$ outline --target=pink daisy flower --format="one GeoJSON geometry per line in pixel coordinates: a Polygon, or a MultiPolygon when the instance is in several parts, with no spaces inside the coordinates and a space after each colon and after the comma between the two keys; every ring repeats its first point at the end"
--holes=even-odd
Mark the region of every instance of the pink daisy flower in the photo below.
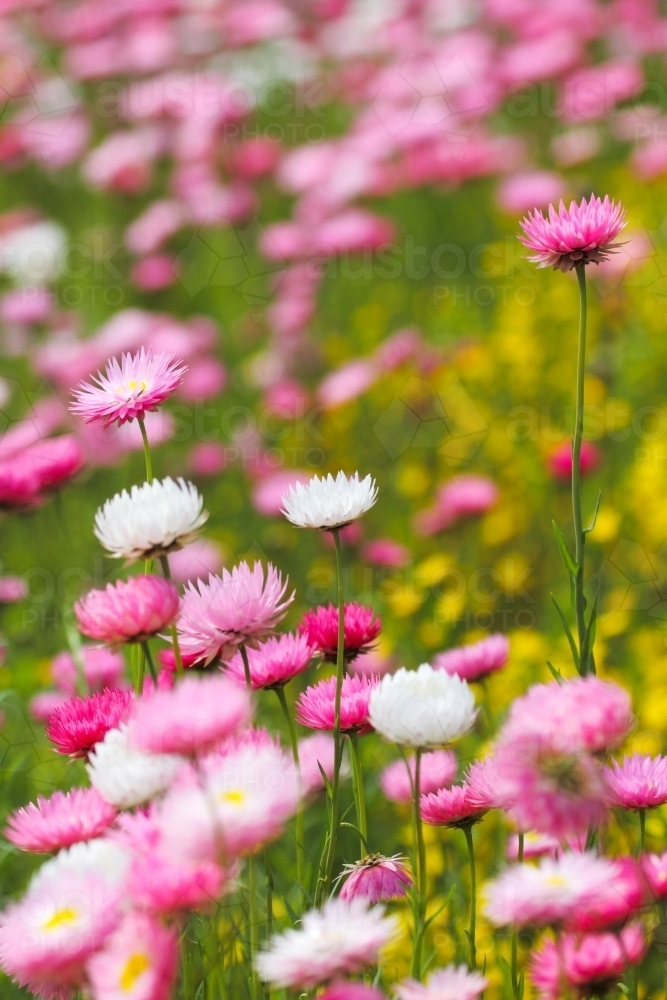
{"type": "Polygon", "coordinates": [[[352,900],[330,899],[321,909],[308,911],[303,917],[298,929],[291,929],[273,937],[267,949],[257,955],[256,966],[262,980],[280,988],[307,990],[343,974],[353,974],[368,966],[377,964],[379,952],[396,935],[397,925],[393,919],[385,916],[383,906],[370,907],[361,899],[352,900]]]}
{"type": "Polygon", "coordinates": [[[624,758],[622,764],[614,761],[610,767],[605,768],[607,782],[610,789],[612,806],[635,810],[653,808],[667,803],[667,758],[662,756],[651,757],[647,755],[634,755],[624,758]]]}
{"type": "Polygon", "coordinates": [[[270,563],[266,568],[266,577],[261,563],[256,562],[252,569],[243,561],[229,572],[224,568],[221,576],[210,575],[207,583],[201,580],[187,585],[183,595],[178,623],[179,639],[183,653],[200,657],[208,663],[218,656],[225,660],[231,659],[242,643],[253,646],[270,635],[283,617],[294,596],[285,597],[287,581],[270,563]]]}
{"type": "MultiPolygon", "coordinates": [[[[435,750],[422,755],[420,771],[420,787],[424,795],[435,792],[451,784],[456,776],[457,768],[457,759],[453,750],[435,750]]],[[[384,795],[392,801],[403,804],[411,802],[413,797],[413,784],[415,776],[415,757],[409,757],[407,765],[405,760],[400,759],[391,763],[381,772],[379,782],[384,795]]]]}
{"type": "Polygon", "coordinates": [[[177,589],[171,581],[158,576],[140,575],[108,585],[104,590],[91,590],[74,605],[79,631],[91,638],[114,645],[130,642],[140,642],[159,632],[173,621],[179,609],[179,597],[177,589]]]}
{"type": "MultiPolygon", "coordinates": [[[[347,661],[353,660],[359,655],[371,650],[382,628],[381,620],[375,618],[372,608],[353,603],[344,605],[344,656],[347,661]]],[[[310,644],[321,652],[329,662],[336,662],[338,638],[338,609],[332,604],[320,606],[307,612],[298,626],[299,631],[306,636],[310,644]]]]}
{"type": "Polygon", "coordinates": [[[412,979],[405,979],[394,988],[399,1000],[477,1000],[488,985],[488,980],[480,974],[470,970],[463,965],[459,966],[450,965],[442,969],[435,970],[429,974],[425,985],[412,979]]]}
{"type": "Polygon", "coordinates": [[[661,855],[649,854],[642,855],[640,863],[642,870],[648,884],[648,886],[655,899],[663,899],[667,894],[667,851],[661,855]]]}
{"type": "Polygon", "coordinates": [[[74,402],[69,406],[72,412],[83,417],[86,422],[101,421],[106,428],[115,422],[119,425],[143,416],[148,412],[156,410],[179,386],[186,368],[173,360],[173,356],[165,352],[153,353],[142,348],[136,355],[122,354],[120,365],[115,357],[108,361],[105,375],[99,372],[92,385],[82,382],[79,389],[74,392],[74,402]]]}
{"type": "Polygon", "coordinates": [[[499,634],[494,634],[476,643],[452,649],[436,655],[432,661],[432,666],[453,675],[457,675],[470,682],[482,679],[491,673],[501,669],[506,665],[509,653],[509,642],[506,636],[499,634]]]}
{"type": "MultiPolygon", "coordinates": [[[[379,685],[380,678],[372,675],[352,675],[343,678],[340,707],[340,722],[341,732],[362,732],[370,730],[368,715],[371,692],[379,685]]],[[[336,678],[335,676],[308,687],[299,697],[296,706],[296,716],[299,722],[308,728],[333,731],[335,727],[335,712],[336,678]]]]}
{"type": "Polygon", "coordinates": [[[22,850],[40,853],[46,853],[70,846],[75,843],[92,839],[101,835],[115,819],[116,811],[93,788],[78,788],[67,793],[55,792],[48,800],[38,796],[37,801],[12,813],[8,818],[5,836],[22,850]]]}
{"type": "Polygon", "coordinates": [[[178,933],[176,928],[168,928],[154,918],[146,914],[130,912],[125,917],[115,933],[111,936],[102,949],[90,959],[87,965],[87,971],[95,1000],[116,1000],[123,996],[138,1000],[162,1000],[170,995],[175,980],[178,958],[178,933]]]}
{"type": "Polygon", "coordinates": [[[27,447],[0,461],[0,508],[27,508],[36,506],[44,500],[44,493],[55,490],[70,480],[84,467],[84,456],[80,446],[71,434],[51,439],[45,439],[27,447]]]}
{"type": "Polygon", "coordinates": [[[564,986],[581,995],[602,995],[615,985],[629,966],[639,963],[645,954],[647,945],[644,930],[640,924],[631,924],[617,934],[610,933],[578,935],[572,934],[563,934],[557,942],[547,940],[533,953],[530,969],[531,979],[541,1000],[559,1000],[563,995],[564,986]]]}
{"type": "MultiPolygon", "coordinates": [[[[256,649],[247,650],[252,689],[258,689],[282,687],[290,680],[307,669],[316,651],[309,643],[307,637],[302,634],[287,633],[282,635],[269,638],[258,645],[256,649]]],[[[225,673],[242,686],[246,684],[245,669],[242,656],[239,651],[229,662],[225,673]]]]}
{"type": "Polygon", "coordinates": [[[343,980],[339,980],[332,983],[324,992],[319,995],[318,1000],[386,1000],[385,995],[378,989],[360,982],[343,980]]]}
{"type": "Polygon", "coordinates": [[[389,858],[378,854],[372,854],[353,864],[344,866],[342,875],[345,879],[340,889],[339,898],[345,900],[360,898],[373,905],[384,901],[388,901],[405,896],[408,888],[412,885],[412,878],[403,859],[398,855],[389,858]]]}
{"type": "Polygon", "coordinates": [[[324,784],[320,767],[330,782],[333,780],[335,746],[333,738],[328,733],[316,733],[309,737],[299,740],[298,745],[299,766],[303,791],[304,795],[312,794],[324,788],[324,784]]]}
{"type": "MultiPolygon", "coordinates": [[[[81,647],[80,656],[84,679],[91,692],[121,686],[125,667],[125,663],[122,654],[106,647],[87,645],[81,647]]],[[[67,651],[62,651],[51,662],[51,676],[56,687],[67,694],[74,696],[77,692],[77,682],[79,678],[79,670],[71,654],[67,651]]]]}
{"type": "Polygon", "coordinates": [[[564,925],[569,931],[586,932],[604,930],[622,925],[642,908],[646,901],[646,886],[640,865],[633,859],[626,856],[613,859],[614,870],[606,884],[588,894],[564,921],[564,925]]]}
{"type": "MultiPolygon", "coordinates": [[[[533,831],[526,831],[523,836],[523,859],[528,860],[547,856],[554,857],[561,849],[560,841],[555,837],[533,831]]],[[[506,851],[506,855],[509,860],[517,861],[519,857],[519,834],[514,834],[508,839],[506,851]]]]}
{"type": "Polygon", "coordinates": [[[222,676],[188,676],[170,690],[158,690],[136,702],[130,729],[130,743],[142,752],[187,755],[204,752],[251,721],[252,707],[247,691],[222,676]]]}
{"type": "Polygon", "coordinates": [[[130,690],[117,688],[70,699],[62,707],[55,710],[49,718],[46,728],[46,735],[55,745],[57,752],[75,757],[86,757],[95,745],[103,740],[108,731],[116,728],[130,716],[133,700],[133,694],[130,690]]]}
{"type": "Polygon", "coordinates": [[[561,201],[557,212],[550,203],[547,218],[537,209],[527,215],[520,223],[524,235],[518,237],[526,247],[536,252],[529,259],[540,267],[551,266],[564,272],[592,263],[599,264],[623,244],[613,242],[626,224],[625,211],[621,205],[617,205],[605,195],[604,202],[592,194],[588,202],[584,197],[579,205],[572,201],[568,210],[561,201]]]}
{"type": "Polygon", "coordinates": [[[421,815],[425,822],[434,825],[440,825],[453,828],[465,828],[479,822],[495,803],[495,796],[490,785],[485,764],[480,761],[472,765],[463,784],[421,796],[420,803],[421,815]]]}

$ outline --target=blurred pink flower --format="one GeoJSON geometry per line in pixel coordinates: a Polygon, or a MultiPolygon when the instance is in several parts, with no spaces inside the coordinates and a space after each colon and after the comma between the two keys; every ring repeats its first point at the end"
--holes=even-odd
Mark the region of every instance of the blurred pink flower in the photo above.
{"type": "Polygon", "coordinates": [[[22,850],[40,853],[54,852],[78,842],[85,841],[99,836],[105,832],[115,819],[116,810],[110,805],[92,788],[76,788],[67,793],[55,792],[48,800],[38,796],[37,801],[17,810],[7,817],[6,838],[22,850]]]}
{"type": "Polygon", "coordinates": [[[222,554],[219,546],[214,542],[205,538],[201,538],[169,554],[169,565],[172,578],[177,584],[182,584],[220,572],[223,564],[222,554]]]}
{"type": "Polygon", "coordinates": [[[231,157],[231,169],[240,176],[250,180],[271,173],[277,168],[282,152],[282,148],[278,142],[262,137],[247,140],[235,148],[231,157]]]}
{"type": "Polygon", "coordinates": [[[396,985],[395,992],[400,1000],[477,1000],[486,988],[489,981],[479,973],[468,969],[464,965],[458,966],[450,965],[444,968],[431,971],[425,985],[413,979],[406,979],[396,985]]]}
{"type": "Polygon", "coordinates": [[[366,562],[376,565],[394,568],[403,568],[410,560],[410,552],[407,547],[388,538],[380,538],[367,542],[362,551],[362,559],[366,562]]]}
{"type": "Polygon", "coordinates": [[[622,763],[615,761],[604,770],[610,791],[610,805],[633,810],[653,808],[667,803],[667,758],[659,755],[655,757],[636,754],[630,757],[624,757],[622,763]]]}
{"type": "Polygon", "coordinates": [[[484,513],[496,503],[498,496],[497,486],[488,478],[475,475],[462,475],[453,478],[439,489],[435,505],[417,515],[415,522],[415,530],[422,535],[431,535],[448,528],[460,518],[478,516],[484,513]]]}
{"type": "Polygon", "coordinates": [[[95,745],[103,740],[108,731],[116,728],[129,717],[133,702],[133,693],[126,689],[106,689],[91,695],[71,698],[50,714],[46,727],[46,735],[55,745],[57,752],[75,757],[86,757],[95,745]]]}
{"type": "Polygon", "coordinates": [[[71,696],[57,691],[46,691],[36,694],[30,701],[29,705],[30,711],[34,718],[42,722],[47,722],[56,710],[60,708],[68,702],[71,696]]]}
{"type": "Polygon", "coordinates": [[[201,677],[189,676],[179,682],[170,690],[159,690],[135,701],[130,730],[130,744],[143,752],[158,754],[175,754],[188,755],[204,752],[250,723],[253,708],[247,691],[232,683],[222,675],[201,677]]]}
{"type": "Polygon", "coordinates": [[[157,254],[145,257],[135,263],[130,270],[130,280],[139,289],[149,292],[160,290],[169,287],[177,280],[178,274],[177,262],[167,254],[157,254]]]}
{"type": "Polygon", "coordinates": [[[399,856],[387,857],[377,854],[372,854],[353,864],[345,865],[342,874],[344,879],[339,892],[339,898],[347,901],[357,898],[364,899],[371,905],[404,897],[408,889],[412,884],[412,878],[403,859],[399,856]]]}
{"type": "Polygon", "coordinates": [[[637,964],[643,957],[647,948],[644,929],[640,923],[634,923],[621,930],[618,935],[611,933],[579,935],[571,934],[561,935],[557,942],[548,939],[531,955],[530,976],[540,1000],[556,1000],[563,995],[563,986],[582,995],[600,995],[616,984],[630,966],[637,964]]]}
{"type": "Polygon", "coordinates": [[[288,490],[298,482],[304,485],[310,481],[310,474],[297,470],[280,469],[260,480],[253,489],[252,498],[253,505],[258,512],[266,516],[279,516],[282,511],[282,498],[288,490]]]}
{"type": "Polygon", "coordinates": [[[384,656],[376,649],[372,649],[368,652],[359,654],[348,665],[348,669],[354,673],[367,675],[374,674],[381,677],[390,672],[395,668],[395,661],[390,657],[384,656]]]}
{"type": "MultiPolygon", "coordinates": [[[[434,793],[450,785],[456,776],[457,768],[457,758],[452,750],[435,750],[422,755],[420,773],[420,787],[423,794],[434,793]]],[[[379,782],[384,795],[389,799],[402,804],[411,802],[413,798],[413,783],[415,774],[415,757],[410,757],[407,765],[403,759],[394,761],[381,772],[379,782]]]]}
{"type": "Polygon", "coordinates": [[[663,899],[667,894],[667,851],[661,855],[651,854],[644,854],[640,860],[641,868],[651,893],[655,899],[663,899]]]}
{"type": "Polygon", "coordinates": [[[124,917],[118,928],[104,943],[103,947],[90,958],[87,964],[87,972],[94,995],[101,1000],[108,1000],[126,993],[140,1000],[160,1000],[170,995],[175,980],[178,962],[178,933],[176,928],[168,928],[161,921],[145,913],[130,911],[124,917]]]}
{"type": "Polygon", "coordinates": [[[0,577],[0,603],[15,603],[26,598],[29,591],[24,579],[19,576],[9,576],[0,577]]]}
{"type": "Polygon", "coordinates": [[[332,409],[355,399],[371,388],[378,378],[378,373],[372,363],[363,359],[357,359],[344,365],[327,375],[320,385],[317,391],[317,400],[327,409],[332,409]]]}
{"type": "Polygon", "coordinates": [[[625,225],[625,210],[605,196],[604,202],[592,194],[587,202],[585,198],[578,204],[572,201],[568,210],[561,201],[557,212],[550,203],[547,218],[537,208],[520,222],[523,234],[518,237],[526,247],[535,252],[529,259],[540,267],[552,266],[565,272],[592,262],[597,264],[606,259],[619,245],[613,242],[625,225]]]}
{"type": "Polygon", "coordinates": [[[458,676],[470,682],[483,679],[491,673],[501,669],[506,665],[509,654],[509,641],[505,635],[497,633],[477,642],[465,646],[453,648],[438,654],[431,661],[433,667],[458,676]]]}
{"type": "Polygon", "coordinates": [[[334,742],[332,737],[326,733],[319,732],[298,741],[299,764],[303,794],[311,794],[325,788],[320,768],[321,767],[329,782],[333,781],[334,759],[334,742]]]}
{"type": "Polygon", "coordinates": [[[308,391],[294,380],[284,378],[269,386],[265,392],[263,402],[265,407],[270,411],[270,415],[280,419],[288,420],[305,415],[308,399],[308,391]]]}
{"type": "Polygon", "coordinates": [[[179,595],[173,583],[161,577],[145,575],[139,575],[107,586],[104,590],[91,590],[73,606],[79,631],[91,638],[113,645],[129,642],[140,642],[159,632],[173,621],[179,610],[179,595]]]}
{"type": "Polygon", "coordinates": [[[576,70],[564,81],[559,108],[560,114],[568,121],[574,124],[602,119],[617,104],[634,96],[640,89],[644,81],[644,74],[639,64],[629,60],[617,59],[576,70]]]}
{"type": "Polygon", "coordinates": [[[86,180],[94,187],[126,193],[134,193],[146,187],[151,178],[152,164],[163,148],[163,137],[158,129],[151,128],[132,131],[119,131],[113,132],[105,138],[100,146],[90,152],[83,166],[83,173],[86,180]]]}
{"type": "MultiPolygon", "coordinates": [[[[561,850],[561,842],[553,836],[532,831],[527,831],[523,836],[523,858],[527,860],[546,856],[555,857],[561,850]]],[[[519,834],[513,834],[508,840],[507,844],[506,855],[509,860],[518,861],[519,855],[519,834]]]]}
{"type": "Polygon", "coordinates": [[[201,476],[215,476],[225,469],[228,463],[226,449],[222,444],[215,442],[200,442],[193,447],[189,457],[189,464],[194,473],[201,476]]]}
{"type": "MultiPolygon", "coordinates": [[[[102,646],[83,645],[80,649],[80,655],[83,671],[83,679],[91,693],[106,688],[113,688],[122,686],[125,663],[122,654],[102,646]]],[[[50,671],[53,682],[59,690],[71,696],[75,694],[77,689],[78,669],[71,652],[63,651],[52,659],[50,671]]]]}
{"type": "MultiPolygon", "coordinates": [[[[370,696],[380,679],[375,676],[352,676],[343,677],[340,708],[340,724],[341,732],[368,732],[370,728],[368,716],[370,696]]],[[[331,677],[306,688],[298,698],[296,706],[296,717],[301,724],[309,728],[321,730],[333,731],[335,724],[335,709],[336,677],[331,677]]]]}
{"type": "Polygon", "coordinates": [[[529,211],[535,207],[546,207],[551,202],[559,200],[564,194],[565,184],[562,178],[554,173],[546,171],[533,171],[514,174],[509,176],[502,181],[498,189],[497,198],[500,207],[507,212],[517,214],[529,211]]]}
{"type": "Polygon", "coordinates": [[[207,357],[196,360],[189,365],[178,391],[179,396],[190,401],[195,401],[199,399],[207,399],[222,393],[227,383],[227,371],[221,362],[215,358],[207,357]]]}
{"type": "Polygon", "coordinates": [[[21,326],[26,326],[43,323],[50,317],[54,306],[53,293],[45,287],[33,285],[5,292],[0,298],[0,320],[7,324],[15,324],[21,326]]]}
{"type": "MultiPolygon", "coordinates": [[[[572,474],[572,449],[571,442],[567,441],[557,446],[549,457],[549,469],[555,478],[569,481],[572,474]]],[[[582,441],[580,456],[580,468],[582,477],[587,475],[595,470],[600,464],[602,457],[600,450],[592,443],[587,441],[582,441]]]]}

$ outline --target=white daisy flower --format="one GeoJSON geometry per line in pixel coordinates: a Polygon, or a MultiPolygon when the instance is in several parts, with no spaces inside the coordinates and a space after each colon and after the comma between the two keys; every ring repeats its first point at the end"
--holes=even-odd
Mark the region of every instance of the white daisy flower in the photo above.
{"type": "Polygon", "coordinates": [[[119,728],[110,730],[90,754],[86,767],[91,784],[106,801],[119,808],[126,809],[143,803],[167,789],[178,770],[186,761],[178,755],[146,753],[135,749],[130,743],[128,726],[122,724],[119,728]]]}
{"type": "Polygon", "coordinates": [[[375,504],[378,492],[375,482],[369,474],[361,481],[357,472],[348,479],[341,470],[334,479],[331,474],[321,478],[315,475],[306,485],[296,482],[282,497],[283,513],[291,523],[297,526],[331,530],[342,527],[359,518],[375,504]]]}
{"type": "Polygon", "coordinates": [[[474,696],[467,682],[457,676],[434,670],[429,664],[422,664],[415,672],[402,668],[392,675],[386,675],[371,694],[369,716],[372,727],[391,742],[419,749],[440,747],[467,733],[473,725],[477,714],[474,696]]]}
{"type": "Polygon", "coordinates": [[[131,560],[142,558],[157,557],[180,548],[194,540],[209,514],[203,508],[203,501],[195,486],[181,478],[175,481],[168,477],[163,480],[132,487],[130,493],[125,490],[108,500],[96,513],[94,533],[103,546],[115,557],[131,560]]]}
{"type": "Polygon", "coordinates": [[[255,965],[262,979],[278,988],[307,990],[329,980],[336,974],[351,974],[361,971],[364,967],[377,964],[379,950],[391,941],[397,933],[397,925],[394,917],[387,917],[382,906],[368,907],[364,900],[356,899],[349,902],[339,899],[332,899],[320,910],[312,910],[305,914],[298,929],[291,929],[273,938],[266,950],[258,954],[255,965]]]}

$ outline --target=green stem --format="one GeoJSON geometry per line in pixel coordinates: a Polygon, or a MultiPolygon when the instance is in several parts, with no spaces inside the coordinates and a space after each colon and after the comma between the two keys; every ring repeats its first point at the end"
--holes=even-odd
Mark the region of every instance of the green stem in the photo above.
{"type": "MultiPolygon", "coordinates": [[[[289,736],[293,757],[300,783],[301,781],[297,734],[287,702],[283,685],[274,689],[278,698],[285,720],[289,736]]],[[[304,887],[304,820],[302,803],[300,801],[296,816],[296,850],[297,880],[300,887],[304,887]]]]}
{"type": "MultiPolygon", "coordinates": [[[[265,885],[266,887],[266,942],[268,942],[272,936],[273,920],[273,894],[274,884],[271,866],[269,848],[265,846],[264,851],[265,885]]],[[[265,983],[264,992],[265,1000],[270,1000],[271,991],[269,985],[265,983]]]]}
{"type": "Polygon", "coordinates": [[[580,298],[580,313],[578,339],[576,386],[575,426],[572,450],[572,503],[575,543],[575,559],[578,567],[575,579],[574,596],[575,612],[580,659],[579,673],[584,677],[589,671],[589,657],[582,657],[583,647],[586,633],[584,583],[584,564],[585,534],[583,528],[581,505],[581,471],[580,467],[584,414],[584,391],[586,348],[586,323],[587,301],[585,266],[576,267],[580,298]]]}
{"type": "Polygon", "coordinates": [[[342,761],[342,741],[340,729],[340,711],[342,688],[345,668],[344,655],[344,599],[342,573],[342,556],[339,529],[332,529],[336,558],[338,609],[338,626],[336,672],[336,684],[334,722],[334,771],[331,789],[330,822],[324,878],[320,878],[316,895],[316,904],[321,904],[323,898],[329,894],[331,888],[338,832],[340,824],[339,803],[340,770],[342,761]]]}
{"type": "Polygon", "coordinates": [[[474,971],[477,967],[476,952],[476,874],[472,830],[472,826],[468,825],[464,829],[469,858],[470,872],[470,924],[469,935],[471,967],[474,971]]]}
{"type": "Polygon", "coordinates": [[[149,645],[147,641],[142,641],[141,646],[145,659],[148,665],[151,676],[154,682],[157,682],[157,673],[149,645]]]}
{"type": "Polygon", "coordinates": [[[350,742],[353,773],[353,779],[358,828],[361,834],[360,843],[360,860],[368,854],[368,836],[363,775],[360,756],[358,736],[357,732],[351,732],[349,736],[350,742]]]}
{"type": "Polygon", "coordinates": [[[638,852],[641,856],[644,852],[645,846],[645,832],[646,818],[645,809],[639,809],[639,823],[640,827],[639,844],[638,852]]]}
{"type": "MultiPolygon", "coordinates": [[[[183,664],[175,621],[170,625],[170,631],[176,666],[176,673],[178,677],[182,677],[184,673],[183,664]]],[[[171,574],[168,556],[164,553],[160,558],[160,562],[165,579],[171,580],[171,574]]]]}
{"type": "Polygon", "coordinates": [[[250,668],[248,656],[245,644],[242,643],[239,648],[244,668],[245,681],[248,692],[252,693],[252,684],[250,668]]]}
{"type": "Polygon", "coordinates": [[[417,898],[415,920],[415,931],[411,974],[416,980],[421,980],[421,958],[426,912],[426,892],[427,886],[426,855],[420,806],[421,788],[421,765],[422,749],[417,749],[415,757],[415,773],[413,791],[414,820],[417,861],[417,877],[416,884],[417,898]]]}
{"type": "Polygon", "coordinates": [[[135,693],[141,695],[143,691],[145,664],[144,652],[141,645],[135,645],[136,666],[135,681],[135,693]]]}
{"type": "Polygon", "coordinates": [[[251,992],[253,1000],[256,1000],[257,994],[257,976],[254,965],[255,957],[258,951],[258,924],[256,875],[255,870],[254,859],[252,856],[248,858],[248,885],[249,907],[249,930],[250,962],[251,970],[250,974],[251,992]]]}
{"type": "MultiPolygon", "coordinates": [[[[518,958],[518,936],[516,930],[512,932],[511,945],[511,978],[513,991],[515,1000],[518,1000],[518,976],[517,972],[518,958]]],[[[518,832],[518,863],[522,865],[524,857],[524,836],[523,832],[518,832]]]]}
{"type": "Polygon", "coordinates": [[[147,434],[143,414],[137,417],[141,433],[143,444],[146,469],[146,478],[148,483],[152,483],[153,479],[152,458],[147,434]]]}

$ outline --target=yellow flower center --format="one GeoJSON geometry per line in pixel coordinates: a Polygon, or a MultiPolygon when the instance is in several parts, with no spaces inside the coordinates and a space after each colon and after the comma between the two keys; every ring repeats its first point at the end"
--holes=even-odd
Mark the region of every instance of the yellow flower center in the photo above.
{"type": "Polygon", "coordinates": [[[131,990],[137,981],[150,967],[150,959],[145,953],[139,952],[130,956],[124,967],[120,977],[120,986],[123,991],[128,992],[131,990]]]}
{"type": "Polygon", "coordinates": [[[60,927],[66,924],[72,923],[77,920],[78,915],[77,911],[70,907],[57,910],[53,915],[43,926],[43,930],[52,930],[60,927]]]}
{"type": "Polygon", "coordinates": [[[553,874],[546,877],[545,882],[547,885],[558,888],[566,887],[568,883],[567,879],[561,875],[553,874]]]}
{"type": "Polygon", "coordinates": [[[245,802],[246,796],[242,790],[232,790],[220,793],[219,798],[219,802],[240,806],[245,802]]]}

